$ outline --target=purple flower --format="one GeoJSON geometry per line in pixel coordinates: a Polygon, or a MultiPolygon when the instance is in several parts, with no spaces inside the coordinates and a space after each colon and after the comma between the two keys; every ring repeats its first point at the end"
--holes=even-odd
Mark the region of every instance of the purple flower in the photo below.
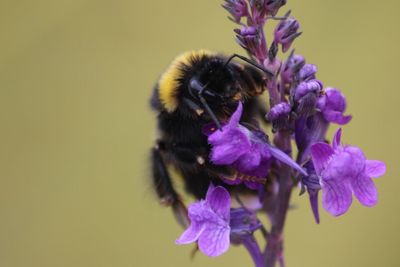
{"type": "Polygon", "coordinates": [[[292,43],[297,37],[301,35],[301,32],[298,32],[299,27],[300,25],[296,19],[292,18],[288,18],[286,19],[281,21],[277,26],[274,33],[274,42],[282,45],[282,51],[285,52],[289,49],[292,43]]]}
{"type": "Polygon", "coordinates": [[[317,106],[321,111],[323,116],[328,122],[332,122],[341,125],[347,124],[352,118],[351,114],[346,116],[343,114],[346,109],[346,100],[344,96],[338,89],[332,88],[326,88],[323,96],[318,99],[317,106]]]}
{"type": "Polygon", "coordinates": [[[228,250],[230,243],[230,232],[231,228],[229,224],[230,220],[230,196],[227,190],[221,186],[215,187],[211,184],[210,185],[207,192],[206,199],[191,204],[188,209],[188,215],[191,223],[188,229],[176,240],[176,244],[189,244],[197,241],[199,249],[206,255],[210,257],[215,257],[224,253],[228,250]]]}
{"type": "Polygon", "coordinates": [[[278,149],[271,146],[268,142],[267,136],[260,130],[255,131],[251,131],[239,123],[243,110],[243,106],[241,102],[239,102],[237,109],[232,115],[228,123],[223,126],[221,131],[215,131],[208,136],[208,142],[212,145],[211,160],[215,165],[229,165],[231,166],[243,174],[262,178],[266,177],[273,157],[297,170],[302,173],[306,173],[302,168],[287,155],[278,149]]]}
{"type": "Polygon", "coordinates": [[[353,193],[362,205],[370,207],[377,203],[378,197],[376,188],[371,178],[375,178],[383,175],[386,170],[385,163],[375,160],[367,160],[362,150],[354,146],[344,146],[340,145],[341,135],[341,129],[339,129],[335,135],[331,146],[325,143],[317,143],[311,146],[311,154],[316,173],[319,178],[322,190],[322,202],[325,209],[334,216],[338,216],[345,213],[352,203],[352,195],[353,193]]]}
{"type": "Polygon", "coordinates": [[[232,20],[233,20],[238,23],[239,21],[240,23],[241,18],[247,16],[248,14],[248,10],[247,3],[243,0],[225,0],[225,2],[222,6],[232,15],[232,20]]]}
{"type": "Polygon", "coordinates": [[[245,174],[258,177],[266,177],[271,161],[272,156],[265,141],[245,127],[239,124],[239,121],[244,107],[240,101],[238,107],[227,124],[222,127],[222,131],[216,131],[208,137],[208,141],[213,147],[211,154],[211,161],[217,165],[231,165],[239,171],[245,174]]]}

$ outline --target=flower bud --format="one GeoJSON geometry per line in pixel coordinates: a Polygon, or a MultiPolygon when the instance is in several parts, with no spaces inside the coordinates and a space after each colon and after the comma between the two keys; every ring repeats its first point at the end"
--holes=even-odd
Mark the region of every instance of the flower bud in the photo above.
{"type": "Polygon", "coordinates": [[[245,49],[249,51],[250,53],[254,53],[259,49],[260,45],[260,41],[259,37],[258,30],[256,27],[251,26],[249,27],[244,27],[240,29],[236,29],[234,30],[237,35],[236,36],[236,40],[239,44],[241,46],[245,49]]]}
{"type": "Polygon", "coordinates": [[[281,102],[283,103],[280,103],[271,108],[267,115],[267,119],[270,121],[273,121],[279,119],[279,118],[288,116],[291,110],[291,108],[289,104],[285,102],[281,102]]]}
{"type": "Polygon", "coordinates": [[[305,96],[310,93],[312,93],[317,94],[321,92],[323,85],[321,81],[314,79],[315,80],[305,81],[300,83],[297,87],[295,91],[294,98],[295,101],[298,101],[305,96]]]}
{"type": "Polygon", "coordinates": [[[285,52],[289,49],[293,41],[302,33],[298,31],[300,25],[296,19],[292,18],[288,18],[286,19],[281,21],[277,26],[274,33],[274,42],[282,45],[282,51],[285,52]]]}
{"type": "Polygon", "coordinates": [[[295,90],[293,99],[294,99],[296,105],[295,112],[300,115],[308,116],[314,114],[316,111],[316,106],[319,94],[321,93],[323,85],[319,80],[311,80],[309,81],[301,82],[295,90]]]}
{"type": "Polygon", "coordinates": [[[284,102],[282,102],[272,107],[268,113],[267,113],[266,117],[268,121],[272,122],[273,126],[273,130],[276,131],[285,128],[286,125],[287,127],[289,115],[291,111],[291,107],[288,103],[284,102]]]}
{"type": "Polygon", "coordinates": [[[248,14],[248,9],[246,1],[242,0],[225,0],[225,2],[222,6],[232,15],[232,19],[236,22],[240,22],[241,18],[247,16],[248,14]]]}
{"type": "Polygon", "coordinates": [[[281,73],[281,78],[284,84],[289,84],[293,82],[294,81],[294,77],[300,70],[304,65],[305,64],[305,60],[303,56],[299,55],[291,55],[283,65],[283,67],[281,73]]]}
{"type": "Polygon", "coordinates": [[[306,81],[311,80],[316,78],[315,75],[317,71],[317,66],[313,64],[305,64],[300,70],[299,76],[301,81],[306,81]]]}
{"type": "Polygon", "coordinates": [[[253,37],[257,36],[258,32],[257,28],[252,26],[248,26],[250,27],[244,27],[241,29],[235,29],[235,32],[239,35],[243,37],[253,37]]]}

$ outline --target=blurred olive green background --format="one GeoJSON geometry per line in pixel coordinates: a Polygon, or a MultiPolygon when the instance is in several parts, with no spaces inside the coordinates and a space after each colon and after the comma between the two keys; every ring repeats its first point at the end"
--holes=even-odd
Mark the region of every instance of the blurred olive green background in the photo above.
{"type": "MultiPolygon", "coordinates": [[[[182,232],[174,221],[170,211],[159,206],[150,186],[148,164],[148,150],[155,138],[155,119],[148,106],[148,98],[159,75],[177,54],[186,50],[204,48],[231,53],[243,53],[233,40],[233,26],[218,1],[171,0],[167,1],[107,0],[52,0],[0,0],[0,267],[65,267],[200,266],[251,266],[250,258],[242,248],[232,248],[227,254],[215,259],[209,259],[199,253],[192,262],[189,256],[193,246],[177,247],[173,242],[182,232]]],[[[398,163],[399,143],[399,82],[400,2],[393,0],[374,1],[318,0],[289,0],[287,6],[300,21],[304,34],[296,43],[297,51],[319,67],[319,77],[325,84],[341,88],[348,98],[349,112],[355,116],[352,122],[344,131],[344,141],[362,147],[369,158],[384,160],[388,166],[387,175],[376,181],[380,194],[380,204],[371,210],[355,202],[349,213],[335,219],[323,211],[321,226],[314,223],[306,196],[299,197],[294,192],[293,201],[297,208],[290,211],[286,231],[286,254],[288,266],[400,266],[400,258],[398,253],[400,220],[398,163]]]]}

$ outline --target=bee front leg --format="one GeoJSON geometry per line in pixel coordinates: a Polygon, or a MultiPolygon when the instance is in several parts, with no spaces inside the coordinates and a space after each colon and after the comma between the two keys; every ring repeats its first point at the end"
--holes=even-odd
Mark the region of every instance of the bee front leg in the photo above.
{"type": "Polygon", "coordinates": [[[181,200],[180,196],[178,194],[175,190],[171,179],[165,164],[163,156],[160,150],[162,149],[158,145],[152,149],[151,154],[152,167],[153,185],[162,205],[167,206],[171,206],[175,217],[179,224],[186,228],[187,228],[189,224],[189,220],[187,216],[187,209],[181,200]]]}

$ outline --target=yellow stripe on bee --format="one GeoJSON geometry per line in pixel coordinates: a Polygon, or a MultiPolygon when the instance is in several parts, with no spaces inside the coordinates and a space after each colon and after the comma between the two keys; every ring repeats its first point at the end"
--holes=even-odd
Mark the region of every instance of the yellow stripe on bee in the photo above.
{"type": "Polygon", "coordinates": [[[183,66],[191,67],[193,60],[198,59],[206,55],[212,55],[213,53],[209,51],[205,50],[200,50],[196,51],[192,51],[186,52],[175,58],[171,64],[161,77],[159,81],[159,98],[165,109],[169,112],[175,111],[178,106],[177,92],[179,85],[179,79],[184,75],[182,68],[183,66]]]}

